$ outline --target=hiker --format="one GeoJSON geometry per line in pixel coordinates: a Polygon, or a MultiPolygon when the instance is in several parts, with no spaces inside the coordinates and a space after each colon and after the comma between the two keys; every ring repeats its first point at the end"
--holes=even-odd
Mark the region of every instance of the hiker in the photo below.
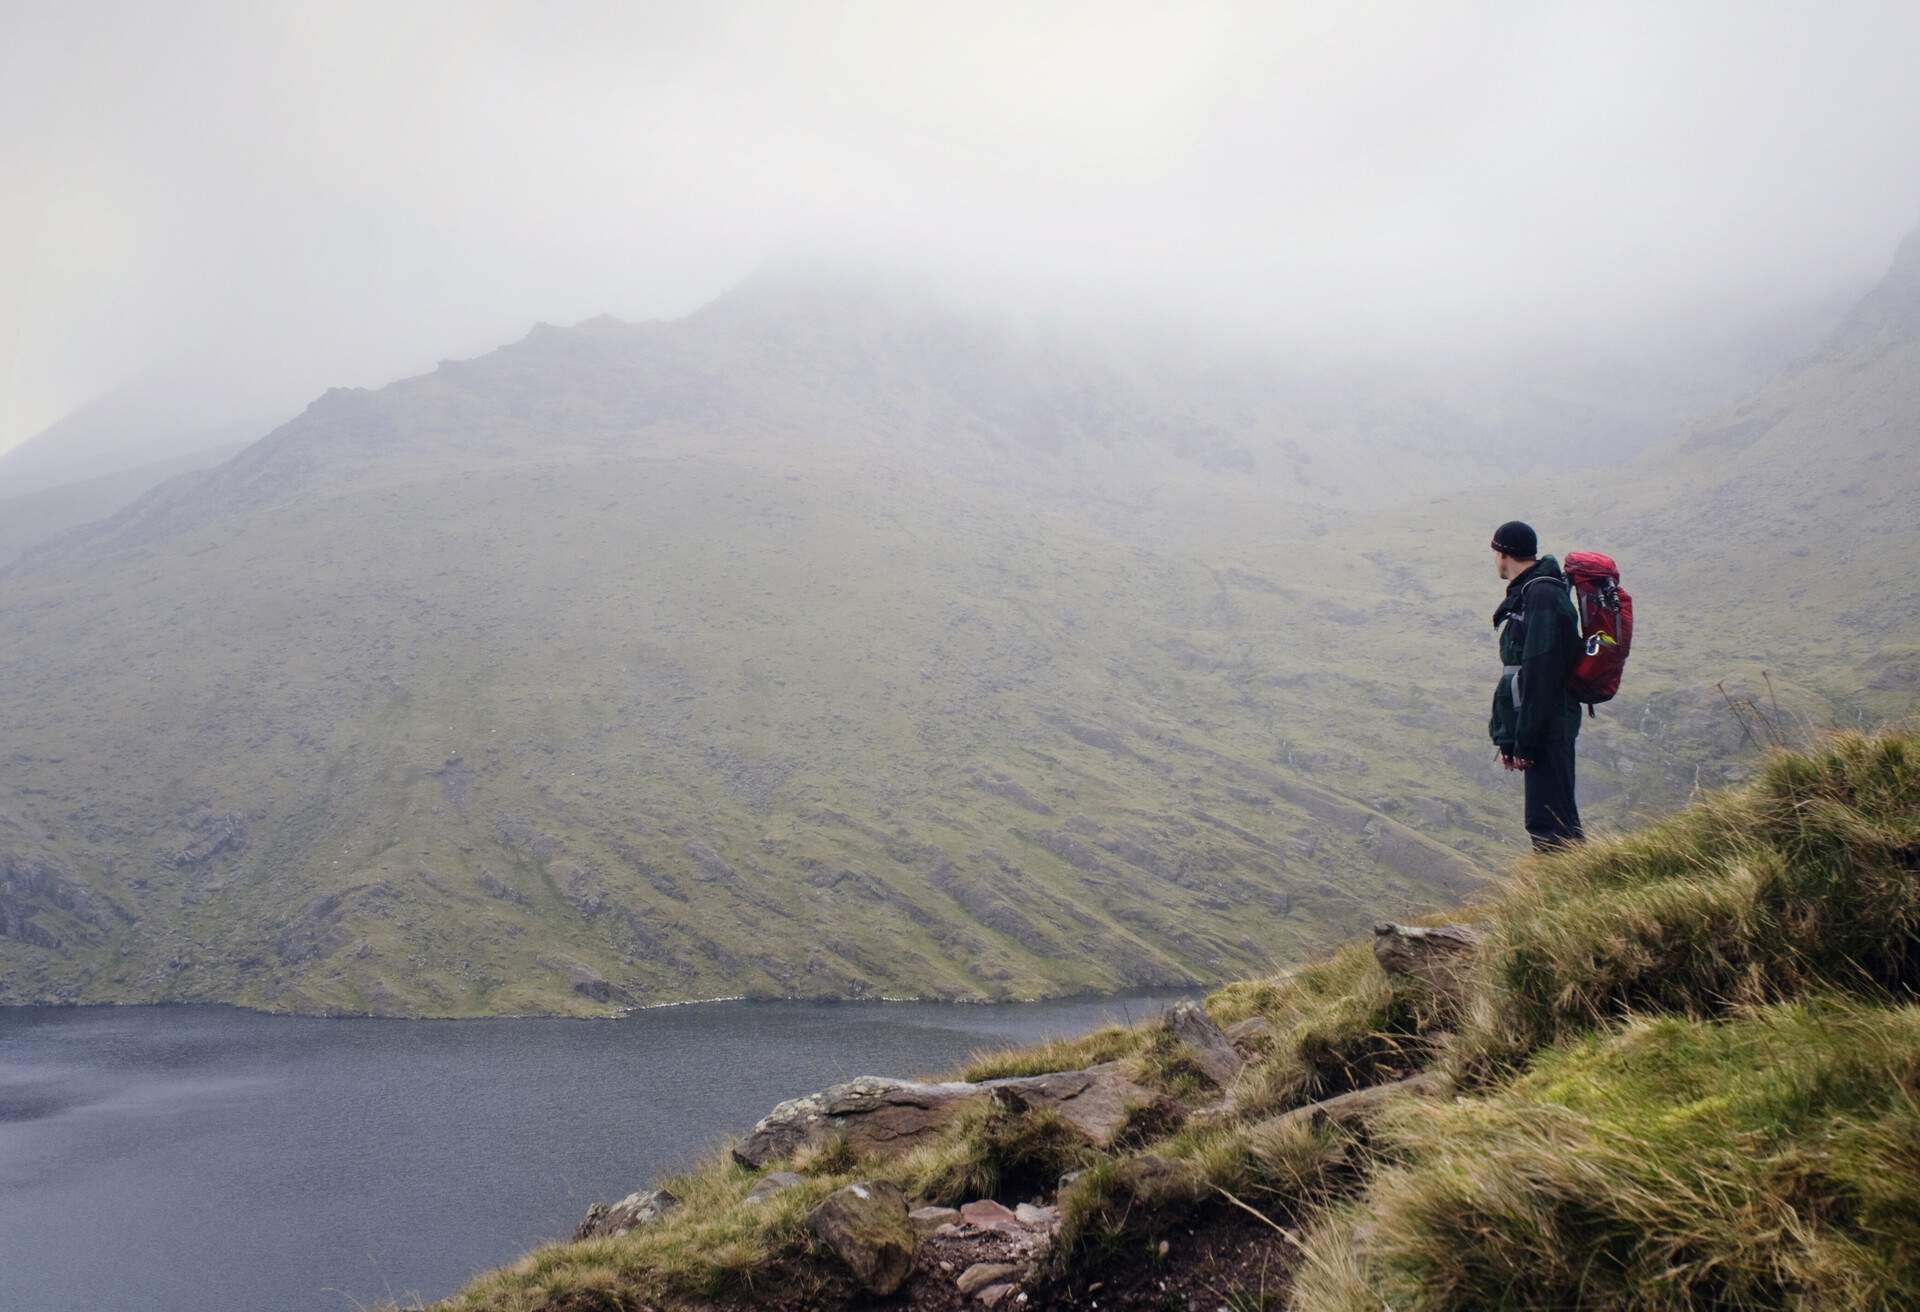
{"type": "Polygon", "coordinates": [[[1493,616],[1504,669],[1493,698],[1490,734],[1505,768],[1525,773],[1525,826],[1536,850],[1547,851],[1580,841],[1584,838],[1575,798],[1575,742],[1579,731],[1581,706],[1565,683],[1582,651],[1577,618],[1565,576],[1554,556],[1539,557],[1536,531],[1524,522],[1510,521],[1497,528],[1491,543],[1498,577],[1508,583],[1506,595],[1493,616]]]}

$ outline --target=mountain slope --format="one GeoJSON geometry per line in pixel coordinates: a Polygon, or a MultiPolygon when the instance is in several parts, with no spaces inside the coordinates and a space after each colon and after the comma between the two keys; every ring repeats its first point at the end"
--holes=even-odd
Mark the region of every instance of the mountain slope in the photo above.
{"type": "Polygon", "coordinates": [[[244,443],[194,452],[121,471],[0,499],[0,566],[4,566],[34,546],[77,527],[106,518],[172,477],[216,466],[239,451],[244,443]]]}
{"type": "MultiPolygon", "coordinates": [[[[1758,570],[1779,558],[1869,592],[1901,581],[1897,559],[1847,568],[1831,539],[1702,567],[1740,544],[1749,513],[1699,515],[1736,493],[1799,523],[1794,479],[1724,474],[1692,446],[1650,454],[1618,478],[1516,487],[1498,474],[1518,453],[1459,463],[1465,421],[1442,406],[1302,374],[959,309],[930,295],[811,275],[771,274],[680,323],[541,328],[513,347],[372,393],[337,390],[214,472],[170,486],[0,573],[0,999],[221,999],[285,1008],[445,1013],[563,1010],[733,993],[1000,996],[1216,979],[1307,955],[1384,911],[1453,901],[1512,847],[1519,807],[1483,740],[1494,584],[1483,576],[1487,529],[1527,504],[1623,556],[1641,597],[1643,638],[1627,694],[1585,743],[1582,794],[1597,823],[1669,804],[1740,761],[1745,743],[1711,685],[1769,663],[1790,705],[1820,718],[1910,705],[1897,644],[1915,640],[1911,608],[1850,639],[1836,627],[1852,602],[1808,606],[1772,587],[1736,592],[1715,569],[1758,570]],[[1697,520],[1690,557],[1659,550],[1697,520]],[[1772,645],[1742,647],[1757,615],[1772,645]],[[1445,499],[1385,509],[1419,490],[1445,499]]],[[[1896,342],[1868,358],[1838,344],[1777,384],[1777,447],[1756,442],[1744,460],[1788,469],[1812,434],[1910,424],[1911,354],[1896,342]]],[[[1850,506],[1844,482],[1813,487],[1830,520],[1850,506]]],[[[1896,446],[1881,501],[1912,477],[1896,446]]]]}
{"type": "MultiPolygon", "coordinates": [[[[1579,748],[1582,808],[1608,822],[1661,813],[1701,786],[1732,781],[1773,733],[1758,715],[1728,707],[1752,699],[1789,741],[1812,729],[1900,720],[1920,706],[1920,520],[1920,267],[1919,232],[1905,242],[1884,279],[1818,349],[1787,366],[1752,395],[1626,463],[1607,469],[1518,478],[1355,516],[1313,539],[1244,545],[1222,556],[1248,572],[1286,571],[1342,579],[1344,604],[1378,621],[1343,651],[1342,671],[1353,677],[1400,678],[1405,695],[1440,709],[1436,735],[1384,732],[1369,757],[1464,804],[1490,792],[1517,792],[1484,746],[1485,695],[1498,673],[1489,616],[1500,592],[1485,545],[1494,525],[1516,517],[1538,526],[1546,552],[1599,549],[1615,556],[1636,599],[1637,642],[1620,697],[1587,723],[1579,748]]],[[[1279,629],[1240,636],[1256,645],[1281,641],[1279,629]]]]}
{"type": "Polygon", "coordinates": [[[1306,949],[1359,915],[1360,897],[1416,906],[1471,885],[1473,860],[1270,757],[1267,730],[1244,722],[1236,688],[1186,672],[1184,637],[1225,604],[1213,571],[1114,534],[1126,505],[1083,486],[1096,468],[1132,497],[1172,468],[1224,479],[1192,456],[1192,431],[1131,396],[1109,399],[1099,366],[967,341],[970,327],[909,306],[835,310],[847,337],[794,335],[765,295],[674,325],[584,324],[372,394],[337,391],[208,477],[168,487],[0,576],[7,766],[0,821],[10,939],[0,988],[9,999],[216,997],[276,1006],[454,1013],[569,1008],[727,993],[1004,995],[1202,979],[1306,949]],[[923,345],[875,357],[907,323],[923,345]]]}

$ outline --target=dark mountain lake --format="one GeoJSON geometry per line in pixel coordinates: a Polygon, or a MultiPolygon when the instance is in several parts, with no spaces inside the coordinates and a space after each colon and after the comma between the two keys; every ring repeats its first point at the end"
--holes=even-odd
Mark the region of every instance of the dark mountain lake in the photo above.
{"type": "Polygon", "coordinates": [[[644,1011],[620,1020],[509,1019],[452,1021],[286,1018],[216,1007],[0,1008],[0,1308],[12,1312],[341,1312],[383,1298],[445,1297],[476,1272],[510,1261],[538,1242],[568,1236],[591,1201],[616,1199],[693,1160],[785,1098],[860,1074],[929,1075],[952,1067],[973,1050],[1084,1032],[1110,1019],[1144,1019],[1182,994],[1032,1004],[716,1003],[644,1011]]]}

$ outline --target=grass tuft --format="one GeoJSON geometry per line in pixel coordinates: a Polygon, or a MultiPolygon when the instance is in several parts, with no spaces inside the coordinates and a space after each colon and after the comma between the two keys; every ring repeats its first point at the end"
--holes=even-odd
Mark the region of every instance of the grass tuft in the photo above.
{"type": "Polygon", "coordinates": [[[1910,994],[1920,982],[1920,754],[1912,736],[1843,734],[1804,754],[1776,753],[1746,788],[1708,797],[1649,829],[1525,862],[1496,913],[1460,1048],[1462,1074],[1497,1074],[1544,1045],[1640,1011],[1706,1017],[1812,990],[1844,990],[1874,996],[1910,994]]]}
{"type": "Polygon", "coordinates": [[[482,1276],[441,1306],[448,1312],[529,1312],[533,1309],[621,1310],[715,1297],[774,1282],[808,1278],[804,1264],[797,1261],[810,1248],[804,1225],[807,1212],[848,1177],[816,1175],[762,1203],[747,1205],[742,1200],[760,1174],[740,1167],[723,1153],[660,1183],[683,1201],[662,1220],[624,1236],[542,1246],[510,1266],[482,1276]]]}
{"type": "Polygon", "coordinates": [[[1381,972],[1367,944],[1346,946],[1329,960],[1296,972],[1286,978],[1231,991],[1218,1010],[1236,1018],[1241,1014],[1266,1016],[1276,1036],[1268,1052],[1249,1066],[1236,1091],[1236,1108],[1250,1119],[1407,1075],[1427,1064],[1434,1051],[1434,1035],[1448,1014],[1423,988],[1392,982],[1381,972]]]}
{"type": "Polygon", "coordinates": [[[1299,1312],[1366,1305],[1353,1286],[1399,1310],[1627,1307],[1654,1309],[1920,1306],[1920,1220],[1912,1174],[1920,1153],[1920,1007],[1887,1008],[1832,996],[1751,1009],[1721,1021],[1647,1017],[1545,1053],[1509,1087],[1482,1097],[1385,1113],[1380,1128],[1401,1162],[1378,1173],[1365,1201],[1373,1219],[1356,1266],[1334,1237],[1317,1256],[1362,1274],[1303,1284],[1299,1312]]]}
{"type": "Polygon", "coordinates": [[[931,1145],[904,1159],[903,1186],[911,1195],[937,1205],[954,1205],[974,1199],[994,1198],[1007,1203],[1051,1198],[1062,1175],[1094,1162],[1096,1154],[1083,1133],[1051,1109],[1014,1111],[989,1102],[985,1107],[967,1109],[954,1128],[931,1145]]]}
{"type": "Polygon", "coordinates": [[[1138,1055],[1144,1045],[1144,1033],[1139,1027],[1110,1024],[1077,1038],[1055,1039],[1026,1048],[973,1053],[953,1078],[971,1082],[980,1082],[996,1078],[1019,1077],[1077,1070],[1138,1055]]]}

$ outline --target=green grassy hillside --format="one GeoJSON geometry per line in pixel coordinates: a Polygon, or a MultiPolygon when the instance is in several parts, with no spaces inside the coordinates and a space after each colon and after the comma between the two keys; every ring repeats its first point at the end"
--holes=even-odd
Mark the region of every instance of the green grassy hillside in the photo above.
{"type": "Polygon", "coordinates": [[[1486,442],[1466,464],[1457,419],[1411,399],[1013,323],[863,286],[771,276],[679,323],[543,329],[513,347],[372,393],[339,391],[230,461],[0,572],[0,1002],[222,1000],[276,1008],[440,1014],[567,1011],[727,994],[1015,996],[1230,978],[1310,956],[1382,913],[1404,914],[1465,896],[1519,841],[1517,790],[1482,740],[1493,659],[1487,526],[1526,513],[1562,543],[1615,549],[1640,597],[1643,635],[1626,694],[1585,741],[1582,796],[1596,823],[1619,823],[1736,773],[1749,745],[1713,684],[1754,692],[1768,669],[1786,710],[1820,724],[1898,714],[1913,705],[1919,633],[1896,504],[1912,496],[1917,341],[1896,296],[1862,345],[1848,334],[1762,397],[1773,426],[1732,457],[1701,458],[1698,437],[1612,476],[1511,483],[1542,454],[1486,442]]]}
{"type": "MultiPolygon", "coordinates": [[[[1897,1308],[1920,1302],[1920,1005],[1920,740],[1910,728],[1876,737],[1844,735],[1767,759],[1746,786],[1705,796],[1668,820],[1564,853],[1516,861],[1473,915],[1485,936],[1449,985],[1383,971],[1360,945],[1300,971],[1233,984],[1207,1000],[1219,1023],[1261,1018],[1268,1035],[1224,1091],[1178,1060],[1157,1024],[975,1060],[968,1079],[1118,1060],[1164,1102],[1112,1151],[1074,1142],[1050,1113],[989,1108],[898,1158],[803,1153],[798,1184],[766,1204],[743,1201],[762,1175],[720,1157],[666,1184],[684,1203],[664,1219],[619,1238],[549,1246],[480,1279],[443,1306],[450,1312],[861,1305],[803,1221],[810,1207],[852,1180],[892,1180],[914,1201],[1049,1197],[1059,1169],[1084,1172],[1059,1191],[1060,1230],[1045,1259],[1017,1274],[1030,1307],[1184,1306],[1189,1288],[1213,1307],[1416,1312],[1553,1308],[1768,1309],[1897,1308]],[[1379,1099],[1364,1117],[1303,1114],[1312,1100],[1372,1088],[1379,1099]],[[1194,1285],[1194,1268],[1243,1275],[1194,1285]]],[[[921,1260],[895,1306],[951,1307],[953,1272],[921,1260]]]]}

